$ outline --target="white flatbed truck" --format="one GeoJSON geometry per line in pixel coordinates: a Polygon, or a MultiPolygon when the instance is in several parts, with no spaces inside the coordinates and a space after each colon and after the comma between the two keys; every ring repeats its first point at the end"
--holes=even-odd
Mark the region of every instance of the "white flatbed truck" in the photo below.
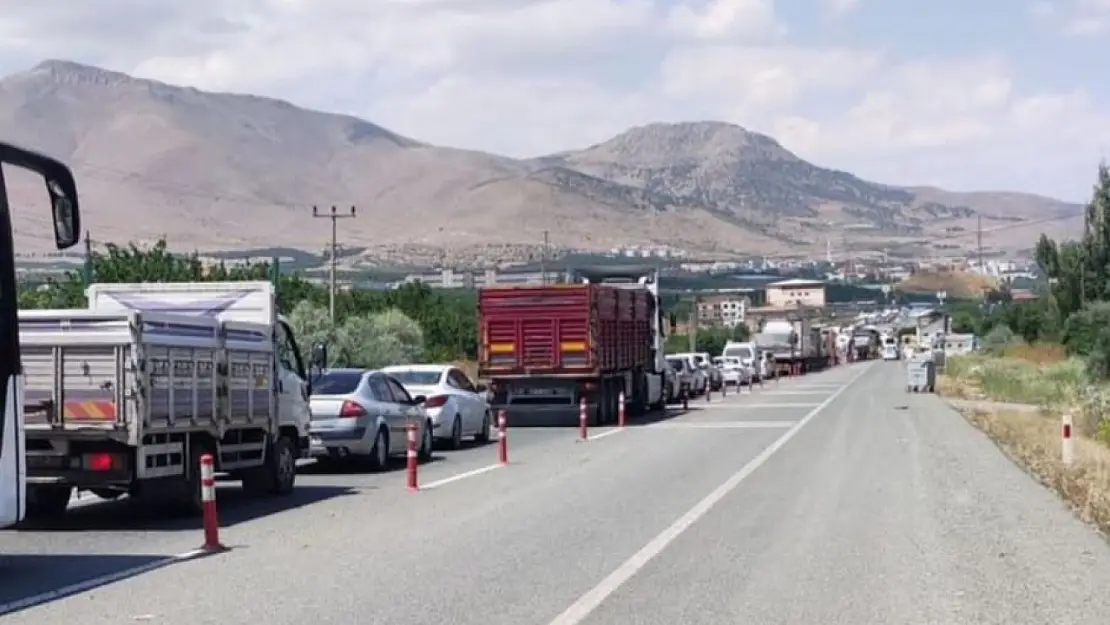
{"type": "Polygon", "coordinates": [[[97,284],[88,287],[88,310],[29,310],[18,313],[26,384],[24,397],[29,518],[64,514],[74,489],[87,490],[108,500],[126,494],[137,499],[169,503],[194,514],[200,511],[199,458],[206,453],[214,455],[217,471],[242,481],[245,489],[254,493],[287,494],[294,489],[297,459],[307,456],[310,386],[292,330],[277,314],[274,288],[269,282],[97,284]]]}

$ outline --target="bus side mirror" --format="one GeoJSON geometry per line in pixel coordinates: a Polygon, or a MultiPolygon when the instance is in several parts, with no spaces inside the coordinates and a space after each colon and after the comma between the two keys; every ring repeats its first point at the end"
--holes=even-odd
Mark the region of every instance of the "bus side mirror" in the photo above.
{"type": "Polygon", "coordinates": [[[76,203],[73,199],[76,195],[75,186],[72,177],[59,178],[46,178],[46,186],[50,197],[56,246],[59,250],[71,247],[77,243],[79,239],[80,218],[76,203]]]}

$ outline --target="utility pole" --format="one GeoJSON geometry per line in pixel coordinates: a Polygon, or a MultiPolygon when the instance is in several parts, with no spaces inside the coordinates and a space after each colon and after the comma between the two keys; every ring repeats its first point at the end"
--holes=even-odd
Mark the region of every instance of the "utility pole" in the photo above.
{"type": "Polygon", "coordinates": [[[548,256],[549,234],[548,230],[543,230],[543,247],[541,257],[541,279],[543,285],[547,285],[548,281],[547,276],[547,260],[548,256]]]}
{"type": "Polygon", "coordinates": [[[700,323],[700,297],[695,295],[691,312],[688,332],[689,344],[689,348],[691,352],[697,351],[697,339],[698,327],[700,323]]]}
{"type": "Polygon", "coordinates": [[[981,215],[977,217],[977,249],[979,269],[985,276],[986,270],[984,263],[982,235],[983,234],[982,227],[982,218],[981,215]]]}
{"type": "Polygon", "coordinates": [[[92,245],[90,232],[87,229],[84,238],[84,252],[83,275],[85,286],[91,285],[93,280],[92,245]]]}
{"type": "Polygon", "coordinates": [[[322,212],[314,204],[312,216],[316,218],[325,218],[331,220],[330,270],[329,305],[330,319],[333,325],[336,320],[336,302],[337,280],[336,276],[338,247],[337,242],[337,223],[339,219],[352,218],[356,217],[356,207],[351,205],[349,213],[340,213],[334,205],[330,207],[330,212],[322,212]]]}

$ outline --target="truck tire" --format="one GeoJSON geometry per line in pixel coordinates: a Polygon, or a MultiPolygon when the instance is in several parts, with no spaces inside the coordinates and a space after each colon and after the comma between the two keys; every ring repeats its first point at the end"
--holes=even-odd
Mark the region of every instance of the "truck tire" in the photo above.
{"type": "Polygon", "coordinates": [[[51,520],[63,516],[67,509],[72,493],[72,487],[66,486],[47,485],[41,486],[27,486],[27,503],[26,516],[27,520],[51,520]]]}
{"type": "Polygon", "coordinates": [[[286,435],[275,441],[271,446],[264,465],[247,471],[243,474],[243,484],[244,490],[253,495],[287,495],[293,492],[296,479],[296,460],[297,456],[293,442],[286,435]]]}

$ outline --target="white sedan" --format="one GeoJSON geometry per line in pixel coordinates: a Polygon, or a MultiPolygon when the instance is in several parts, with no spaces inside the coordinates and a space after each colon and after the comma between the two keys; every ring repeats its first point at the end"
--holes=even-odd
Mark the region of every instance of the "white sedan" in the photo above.
{"type": "Polygon", "coordinates": [[[450,449],[459,449],[465,437],[472,437],[476,442],[485,443],[491,439],[493,423],[492,412],[486,398],[485,388],[475,384],[456,366],[437,364],[413,364],[385,367],[383,371],[401,383],[412,396],[422,395],[427,398],[423,406],[433,425],[433,436],[437,443],[447,444],[450,449]]]}
{"type": "Polygon", "coordinates": [[[714,357],[713,362],[722,372],[725,384],[737,386],[750,384],[752,377],[749,368],[744,365],[740,358],[732,357],[714,357]]]}

